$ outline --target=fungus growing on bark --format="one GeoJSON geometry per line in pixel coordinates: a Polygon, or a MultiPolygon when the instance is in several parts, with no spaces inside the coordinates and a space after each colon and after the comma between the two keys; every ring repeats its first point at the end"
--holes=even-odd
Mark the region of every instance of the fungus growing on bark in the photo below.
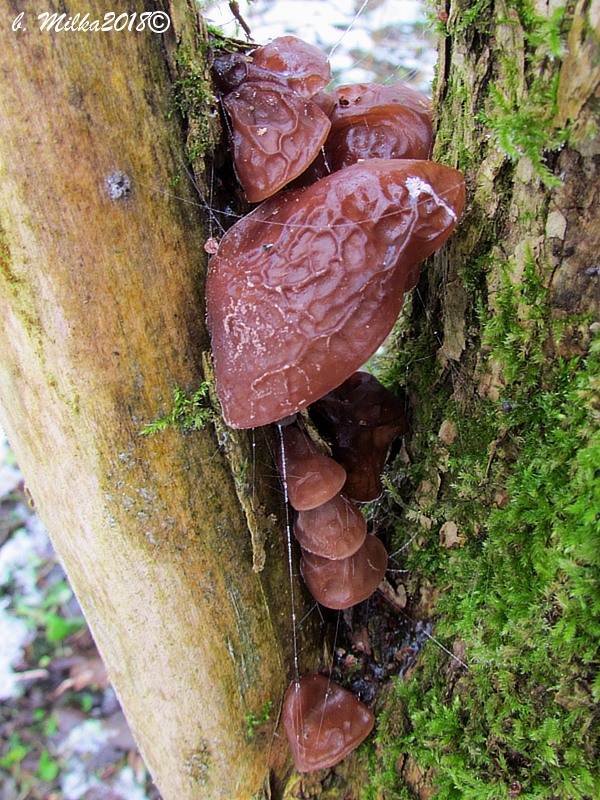
{"type": "Polygon", "coordinates": [[[344,559],[354,554],[363,544],[367,534],[366,521],[357,506],[341,494],[337,494],[333,499],[313,509],[299,512],[294,523],[294,533],[301,547],[305,550],[328,559],[344,559]]]}
{"type": "Polygon", "coordinates": [[[338,763],[366,739],[374,725],[374,717],[370,710],[350,692],[323,675],[311,674],[293,681],[287,689],[284,699],[282,719],[296,767],[301,773],[331,767],[338,763]]]}
{"type": "Polygon", "coordinates": [[[343,382],[373,354],[392,328],[402,306],[404,292],[413,287],[418,279],[419,264],[445,241],[455,227],[464,204],[464,181],[459,171],[428,161],[373,159],[328,176],[308,188],[281,192],[236,223],[223,237],[217,254],[211,257],[206,289],[208,324],[211,332],[217,390],[226,424],[238,429],[268,424],[304,408],[343,382]]]}
{"type": "Polygon", "coordinates": [[[213,70],[218,84],[225,93],[223,103],[230,120],[230,137],[234,169],[249,202],[258,202],[272,195],[302,173],[320,152],[331,126],[327,115],[309,98],[330,81],[330,68],[326,56],[314,47],[292,36],[274,39],[270,44],[255,50],[249,58],[237,53],[221,54],[214,59],[213,70]]]}
{"type": "Polygon", "coordinates": [[[428,159],[432,145],[431,104],[426,96],[400,83],[387,85],[365,83],[339,87],[330,92],[334,105],[329,115],[332,126],[325,148],[329,169],[336,171],[367,158],[428,159]]]}
{"type": "Polygon", "coordinates": [[[272,195],[303,172],[314,159],[322,147],[330,128],[329,120],[317,106],[286,87],[265,82],[247,81],[224,98],[223,104],[231,119],[231,145],[235,172],[249,202],[258,202],[272,195]]]}
{"type": "Polygon", "coordinates": [[[274,39],[268,44],[253,51],[251,55],[253,66],[282,77],[293,91],[306,98],[310,98],[325,87],[331,81],[331,70],[327,56],[314,46],[293,36],[288,35],[274,39]]]}
{"type": "Polygon", "coordinates": [[[354,500],[363,501],[375,500],[382,491],[381,476],[391,442],[408,431],[408,426],[401,402],[372,375],[366,372],[357,371],[339,386],[311,405],[310,413],[321,434],[330,440],[334,459],[346,468],[347,478],[343,492],[354,500]]]}
{"type": "MultiPolygon", "coordinates": [[[[407,429],[398,401],[366,373],[353,373],[369,358],[389,333],[401,309],[404,293],[416,285],[421,264],[452,232],[464,205],[464,181],[458,171],[427,161],[432,137],[428,99],[406,87],[365,84],[322,92],[330,77],[328,61],[319,51],[294,37],[282,37],[246,56],[228,53],[215,58],[215,71],[229,119],[235,171],[250,202],[270,198],[226,233],[210,262],[206,291],[208,323],[212,339],[217,391],[226,424],[239,429],[280,421],[282,449],[280,464],[290,503],[298,512],[294,530],[302,548],[301,573],[314,598],[329,609],[345,609],[366,599],[376,590],[387,570],[387,553],[381,541],[367,534],[365,520],[346,494],[369,500],[380,494],[380,475],[391,440],[407,429]],[[339,493],[345,469],[319,451],[289,416],[328,394],[314,414],[328,420],[335,458],[348,464],[344,494],[339,493]],[[305,186],[330,170],[341,170],[306,187],[274,194],[295,179],[305,186]]],[[[283,721],[298,770],[305,771],[334,766],[363,741],[373,727],[373,715],[356,697],[321,675],[311,675],[293,680],[284,698],[283,721]]],[[[292,551],[288,525],[288,557],[292,579],[292,551]]]]}
{"type": "Polygon", "coordinates": [[[388,560],[387,551],[381,541],[372,535],[367,535],[363,544],[352,556],[337,560],[328,559],[303,550],[300,565],[301,574],[310,592],[319,603],[327,608],[338,610],[348,608],[365,600],[377,589],[386,572],[388,560]]]}
{"type": "Polygon", "coordinates": [[[306,512],[328,502],[338,494],[346,479],[345,469],[333,459],[319,451],[306,434],[294,425],[282,427],[285,457],[285,471],[289,504],[298,511],[306,512]]]}

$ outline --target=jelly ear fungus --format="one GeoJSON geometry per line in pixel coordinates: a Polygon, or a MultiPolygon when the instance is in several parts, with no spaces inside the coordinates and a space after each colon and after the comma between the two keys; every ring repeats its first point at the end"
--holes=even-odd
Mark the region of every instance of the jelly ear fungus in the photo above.
{"type": "Polygon", "coordinates": [[[304,408],[338,386],[365,363],[389,333],[400,312],[405,291],[415,286],[421,261],[441,245],[455,227],[464,204],[464,184],[460,172],[429,161],[372,159],[337,172],[304,189],[288,190],[268,199],[237,223],[224,235],[216,255],[211,257],[206,287],[208,323],[211,332],[217,390],[226,424],[237,429],[265,425],[304,408]]]}
{"type": "Polygon", "coordinates": [[[358,371],[336,388],[310,406],[310,414],[320,432],[331,444],[333,457],[345,468],[347,475],[343,490],[347,496],[358,501],[374,501],[382,491],[381,476],[390,445],[394,439],[408,432],[408,424],[402,403],[372,375],[363,371],[358,371]]]}
{"type": "Polygon", "coordinates": [[[258,202],[271,196],[300,175],[318,155],[331,128],[329,119],[319,106],[311,102],[311,96],[326,86],[330,79],[330,68],[327,58],[316,48],[292,36],[274,39],[270,44],[255,50],[249,57],[231,52],[215,57],[213,68],[217,83],[223,91],[222,103],[228,116],[230,140],[234,170],[249,202],[258,202]]]}
{"type": "MultiPolygon", "coordinates": [[[[346,472],[342,465],[318,450],[307,434],[295,425],[290,425],[282,428],[283,448],[286,460],[286,468],[285,472],[287,483],[288,501],[293,508],[300,512],[307,512],[325,504],[337,495],[346,481],[346,472]]],[[[281,455],[278,457],[280,474],[282,474],[281,455]]]]}
{"type": "MultiPolygon", "coordinates": [[[[217,390],[225,422],[235,429],[278,423],[281,448],[279,463],[285,494],[296,513],[294,530],[302,550],[301,571],[312,595],[325,607],[341,610],[363,601],[376,590],[388,567],[384,544],[367,532],[364,518],[354,502],[375,499],[381,491],[380,475],[392,440],[408,430],[400,402],[367,373],[357,371],[382,343],[399,315],[405,293],[417,284],[421,263],[453,232],[465,202],[464,180],[456,170],[428,161],[433,140],[428,99],[406,87],[363,84],[323,92],[331,77],[327,58],[315,48],[288,35],[244,55],[229,52],[215,57],[214,70],[227,118],[235,172],[249,202],[264,202],[228,230],[210,261],[206,290],[208,326],[211,333],[217,390]],[[330,440],[333,458],[321,451],[292,416],[308,406],[322,436],[330,440]]],[[[321,674],[299,675],[293,594],[292,590],[295,677],[285,694],[282,719],[296,766],[302,772],[334,766],[367,737],[375,722],[369,709],[349,692],[321,674]]],[[[293,589],[292,542],[288,524],[288,556],[293,589]]]]}
{"type": "Polygon", "coordinates": [[[293,680],[285,694],[282,717],[284,726],[297,769],[302,773],[334,766],[366,739],[374,725],[374,718],[370,710],[351,693],[321,674],[312,674],[293,680]]]}

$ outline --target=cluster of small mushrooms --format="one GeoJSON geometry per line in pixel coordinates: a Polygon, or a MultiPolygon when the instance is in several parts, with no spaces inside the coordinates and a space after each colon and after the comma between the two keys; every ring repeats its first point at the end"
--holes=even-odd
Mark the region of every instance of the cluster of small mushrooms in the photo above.
{"type": "MultiPolygon", "coordinates": [[[[408,430],[399,401],[361,367],[385,340],[401,310],[404,294],[418,282],[420,263],[446,240],[455,227],[464,205],[464,182],[460,172],[428,160],[432,145],[429,100],[402,84],[343,86],[324,92],[331,78],[328,60],[317,48],[287,35],[247,54],[221,53],[214,60],[214,72],[226,113],[235,172],[248,201],[259,205],[227,231],[210,260],[206,293],[217,390],[225,422],[236,429],[278,423],[283,448],[278,466],[287,483],[288,500],[295,510],[294,533],[302,549],[301,572],[311,594],[325,607],[342,610],[366,599],[378,587],[388,567],[384,544],[367,532],[365,520],[355,502],[375,499],[381,491],[380,476],[391,441],[408,430]],[[307,408],[321,435],[330,441],[332,458],[313,441],[297,412],[307,408]]],[[[297,769],[307,771],[334,766],[367,737],[375,723],[371,711],[351,693],[320,673],[294,677],[284,697],[283,722],[297,769]]]]}

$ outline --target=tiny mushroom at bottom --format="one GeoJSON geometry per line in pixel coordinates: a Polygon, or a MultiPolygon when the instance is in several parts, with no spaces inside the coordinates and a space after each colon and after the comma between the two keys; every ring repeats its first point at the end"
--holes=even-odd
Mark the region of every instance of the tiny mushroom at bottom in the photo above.
{"type": "Polygon", "coordinates": [[[284,697],[283,712],[283,723],[297,770],[304,772],[331,767],[338,763],[368,737],[374,725],[374,717],[370,710],[351,693],[321,674],[310,674],[292,681],[284,697]]]}

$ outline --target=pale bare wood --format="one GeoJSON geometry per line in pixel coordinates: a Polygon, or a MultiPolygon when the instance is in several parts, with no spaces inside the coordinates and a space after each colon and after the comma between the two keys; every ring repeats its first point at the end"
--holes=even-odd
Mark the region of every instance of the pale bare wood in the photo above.
{"type": "MultiPolygon", "coordinates": [[[[204,798],[247,798],[260,793],[272,767],[276,783],[288,767],[285,744],[274,734],[278,705],[290,673],[289,591],[282,532],[276,523],[267,541],[266,570],[253,572],[250,538],[226,460],[211,430],[192,434],[171,430],[151,438],[139,435],[144,426],[167,410],[174,387],[194,391],[202,379],[201,362],[209,344],[203,322],[204,232],[195,198],[185,178],[171,189],[182,170],[182,135],[172,98],[166,55],[175,40],[148,33],[39,32],[39,3],[19,3],[27,30],[10,31],[11,11],[3,10],[0,72],[0,415],[37,507],[48,528],[87,617],[135,735],[165,800],[204,798]],[[270,699],[275,703],[271,721],[251,737],[244,722],[249,712],[257,715],[270,699]],[[124,180],[132,188],[118,198],[124,180]]],[[[176,24],[196,29],[184,1],[170,10],[176,24]]],[[[93,20],[113,7],[100,0],[90,0],[85,8],[93,20]]]]}

